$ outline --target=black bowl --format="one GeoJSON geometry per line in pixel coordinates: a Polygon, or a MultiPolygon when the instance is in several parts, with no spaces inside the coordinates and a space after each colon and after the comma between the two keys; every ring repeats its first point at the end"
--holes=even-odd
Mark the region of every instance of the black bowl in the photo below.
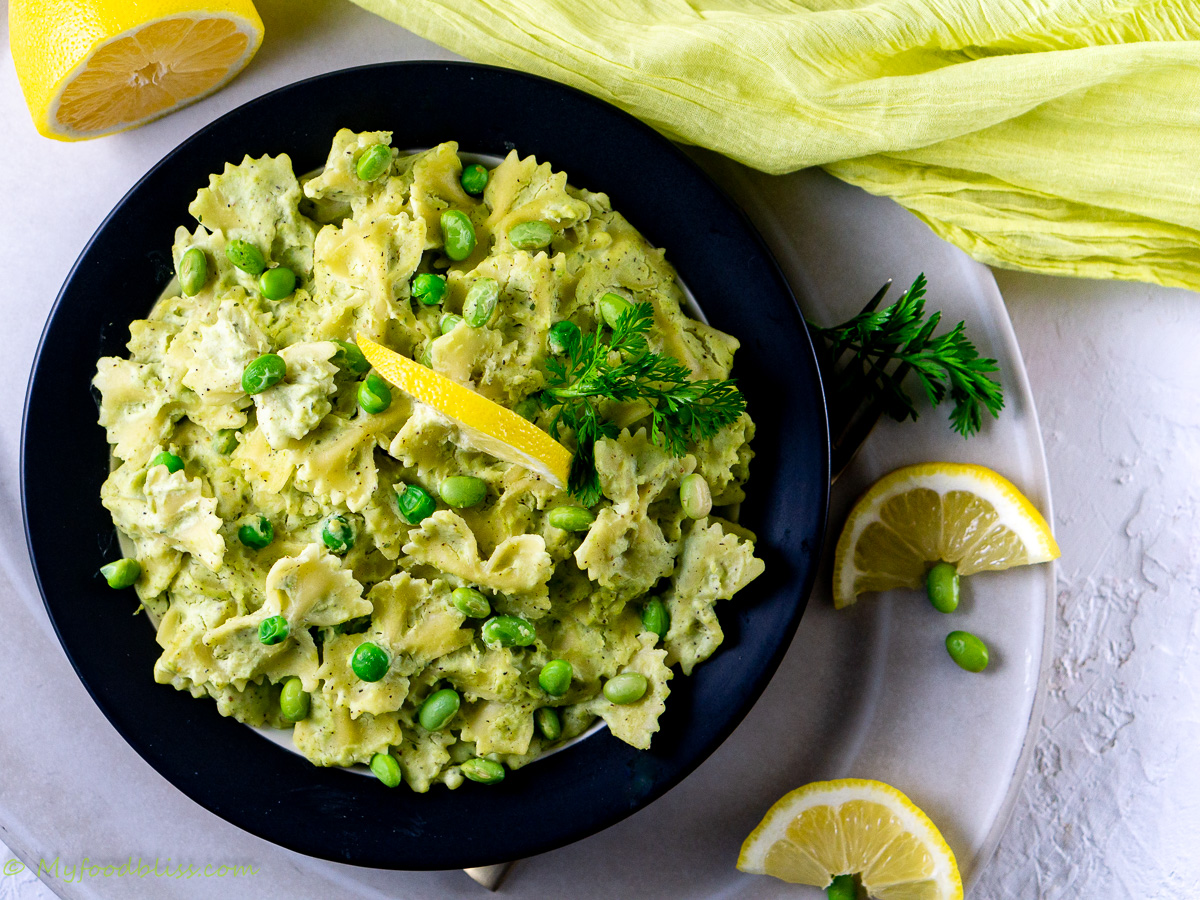
{"type": "Polygon", "coordinates": [[[691,772],[729,735],[759,696],[789,645],[803,611],[819,559],[828,501],[828,438],[823,399],[813,349],[787,283],[747,219],[684,154],[652,129],[601,101],[555,83],[512,71],[466,64],[395,63],[338,71],[276,90],[217,119],[165,157],[127,194],[98,229],[66,280],[45,328],[26,399],[22,453],[23,505],[28,546],[48,613],[73,666],[103,713],[146,761],[197,803],[249,832],[304,854],[366,866],[401,869],[446,869],[497,863],[546,851],[597,832],[648,804],[691,772]],[[741,520],[757,533],[767,573],[720,610],[726,643],[690,679],[678,676],[651,751],[637,751],[604,732],[514,773],[496,787],[435,788],[425,795],[384,789],[375,779],[315,766],[218,713],[215,704],[155,683],[151,671],[159,650],[144,619],[130,617],[132,592],[114,594],[96,572],[118,553],[114,528],[98,497],[108,470],[108,448],[90,385],[99,356],[124,354],[129,322],[146,314],[172,275],[170,248],[175,226],[188,223],[187,203],[227,161],[287,151],[298,173],[320,166],[339,127],[361,130],[391,129],[399,147],[421,147],[456,139],[464,151],[504,156],[512,147],[566,170],[575,185],[609,193],[613,203],[674,264],[713,324],[742,340],[735,371],[758,427],[749,493],[741,520]],[[548,797],[561,814],[546,815],[548,797]]]}

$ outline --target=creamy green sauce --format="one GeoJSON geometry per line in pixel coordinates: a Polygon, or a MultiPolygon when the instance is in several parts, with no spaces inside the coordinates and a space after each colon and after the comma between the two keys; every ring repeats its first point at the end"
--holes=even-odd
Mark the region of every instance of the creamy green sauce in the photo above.
{"type": "MultiPolygon", "coordinates": [[[[353,765],[390,752],[413,790],[462,784],[462,762],[481,755],[515,769],[603,719],[617,738],[646,749],[658,727],[674,669],[689,675],[723,640],[715,608],[763,571],[750,534],[717,513],[694,521],[680,508],[679,482],[698,472],[710,486],[715,510],[729,514],[744,496],[754,426],[747,415],[675,458],[649,441],[642,409],[609,404],[604,413],[623,428],[619,438],[597,443],[596,459],[604,494],[588,532],[566,532],[548,524],[548,512],[576,501],[531,471],[473,450],[452,422],[395,389],[387,411],[370,415],[356,403],[359,376],[338,365],[337,344],[361,332],[512,409],[544,386],[550,326],[567,318],[587,333],[602,326],[596,304],[607,291],[654,306],[653,350],[679,358],[699,378],[728,378],[738,341],[682,313],[683,294],[670,264],[601,195],[569,186],[565,174],[514,152],[494,168],[481,198],[463,192],[456,144],[394,158],[386,175],[367,183],[354,170],[363,151],[392,135],[342,131],[335,138],[324,170],[301,184],[285,154],[225,166],[188,208],[199,225],[175,233],[174,259],[196,246],[206,254],[208,280],[193,297],[172,293],[130,326],[129,357],[100,359],[95,380],[115,464],[101,497],[143,571],[135,588],[157,625],[156,681],[215,699],[221,712],[249,724],[291,728],[295,748],[317,765],[353,765]],[[416,526],[407,524],[397,508],[396,485],[419,484],[437,499],[439,483],[449,475],[474,475],[488,485],[484,502],[466,509],[439,508],[416,526]],[[467,618],[450,602],[451,591],[465,585],[485,594],[495,614],[522,617],[537,635],[527,647],[488,647],[480,637],[484,619],[467,618]],[[263,297],[256,278],[230,264],[224,250],[235,238],[253,243],[268,261],[296,272],[296,291],[280,301],[263,297]],[[487,326],[460,324],[442,335],[441,316],[461,313],[467,288],[482,276],[501,285],[497,313],[487,326]],[[475,252],[457,263],[443,255],[440,216],[449,208],[469,215],[478,238],[475,252]],[[253,397],[241,390],[245,365],[268,351],[286,359],[287,377],[253,397]],[[463,704],[448,726],[429,732],[417,721],[422,702],[444,687],[458,691],[463,704]],[[643,674],[649,686],[641,700],[617,706],[602,694],[606,680],[626,671],[643,674]],[[297,677],[312,699],[309,715],[293,725],[279,713],[280,684],[297,677]],[[368,640],[387,652],[387,675],[363,682],[350,666],[355,649],[368,640]],[[508,232],[520,222],[546,222],[555,232],[549,248],[532,252],[513,248],[508,232]],[[574,674],[566,694],[551,697],[538,685],[538,671],[553,658],[569,660],[574,674]],[[409,283],[422,271],[446,275],[446,295],[436,307],[412,299],[409,283]],[[322,526],[335,514],[350,522],[355,542],[345,555],[332,554],[321,540],[322,526]],[[642,629],[641,608],[651,596],[662,598],[671,618],[665,639],[642,629]],[[258,551],[238,540],[238,527],[255,515],[270,520],[275,539],[258,551]],[[535,729],[535,712],[546,705],[558,710],[563,734],[550,742],[535,729]],[[258,639],[262,621],[286,618],[289,636],[273,645],[258,639]],[[163,449],[180,456],[185,468],[174,473],[148,462],[163,449]],[[218,435],[236,434],[232,450],[218,435]]],[[[551,414],[543,409],[533,420],[546,428],[551,414]]]]}

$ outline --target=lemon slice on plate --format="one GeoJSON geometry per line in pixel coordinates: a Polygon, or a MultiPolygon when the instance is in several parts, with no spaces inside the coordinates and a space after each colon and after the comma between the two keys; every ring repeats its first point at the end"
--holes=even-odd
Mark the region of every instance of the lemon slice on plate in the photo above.
{"type": "Polygon", "coordinates": [[[472,446],[497,458],[530,469],[561,489],[566,487],[572,456],[570,451],[539,428],[517,414],[446,377],[359,334],[356,341],[367,359],[381,376],[419,401],[428,405],[457,423],[472,446]]]}
{"type": "Polygon", "coordinates": [[[9,10],[10,47],[23,93],[38,131],[48,137],[65,140],[86,139],[138,126],[219,89],[247,64],[261,43],[264,28],[251,0],[75,0],[71,2],[44,3],[37,0],[12,0],[9,10]]]}
{"type": "Polygon", "coordinates": [[[743,872],[772,875],[785,881],[825,888],[839,875],[858,875],[869,896],[878,900],[956,900],[963,895],[961,879],[953,852],[929,818],[901,792],[882,782],[858,779],[844,779],[810,784],[793,791],[776,802],[743,844],[736,867],[743,872]]]}
{"type": "Polygon", "coordinates": [[[834,558],[833,590],[836,609],[852,604],[861,592],[922,587],[930,565],[942,561],[954,564],[960,575],[1049,561],[1061,554],[1045,518],[1014,485],[994,471],[981,465],[937,462],[904,467],[882,478],[854,505],[839,537],[834,558]]]}

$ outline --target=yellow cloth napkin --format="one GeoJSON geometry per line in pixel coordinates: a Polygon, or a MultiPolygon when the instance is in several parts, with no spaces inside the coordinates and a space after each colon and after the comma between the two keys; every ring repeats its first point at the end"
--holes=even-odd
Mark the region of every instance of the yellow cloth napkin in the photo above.
{"type": "Polygon", "coordinates": [[[537,73],[575,86],[624,108],[674,139],[706,147],[773,174],[819,164],[841,179],[898,200],[945,238],[986,263],[1058,274],[1139,280],[1200,289],[1200,0],[607,0],[353,0],[360,5],[471,59],[537,73]]]}

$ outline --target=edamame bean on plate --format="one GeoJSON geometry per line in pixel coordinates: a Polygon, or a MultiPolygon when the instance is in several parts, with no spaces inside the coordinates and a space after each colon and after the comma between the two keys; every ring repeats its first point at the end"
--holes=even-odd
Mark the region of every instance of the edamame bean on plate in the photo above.
{"type": "Polygon", "coordinates": [[[555,427],[556,406],[543,393],[549,372],[646,303],[654,315],[646,346],[681,363],[696,381],[729,379],[738,340],[684,314],[685,295],[670,265],[601,194],[571,186],[564,173],[515,151],[495,166],[463,161],[454,142],[413,154],[395,153],[391,133],[341,130],[320,173],[298,178],[287,155],[248,158],[213,175],[188,208],[196,224],[176,230],[172,256],[185,284],[161,297],[147,317],[130,323],[129,357],[100,359],[95,381],[115,465],[101,498],[132,548],[134,588],[156,625],[161,654],[151,674],[161,684],[218,700],[220,712],[252,725],[290,728],[296,749],[318,766],[368,765],[386,785],[483,789],[602,719],[618,740],[648,749],[677,672],[689,676],[724,640],[716,608],[763,572],[752,535],[734,521],[749,473],[754,425],[747,414],[684,446],[660,447],[650,407],[612,397],[598,401],[595,438],[587,437],[602,493],[591,506],[533,470],[489,455],[469,432],[372,372],[354,342],[361,334],[520,414],[576,450],[576,437],[555,427]],[[182,465],[153,464],[168,454],[182,465]]]}

